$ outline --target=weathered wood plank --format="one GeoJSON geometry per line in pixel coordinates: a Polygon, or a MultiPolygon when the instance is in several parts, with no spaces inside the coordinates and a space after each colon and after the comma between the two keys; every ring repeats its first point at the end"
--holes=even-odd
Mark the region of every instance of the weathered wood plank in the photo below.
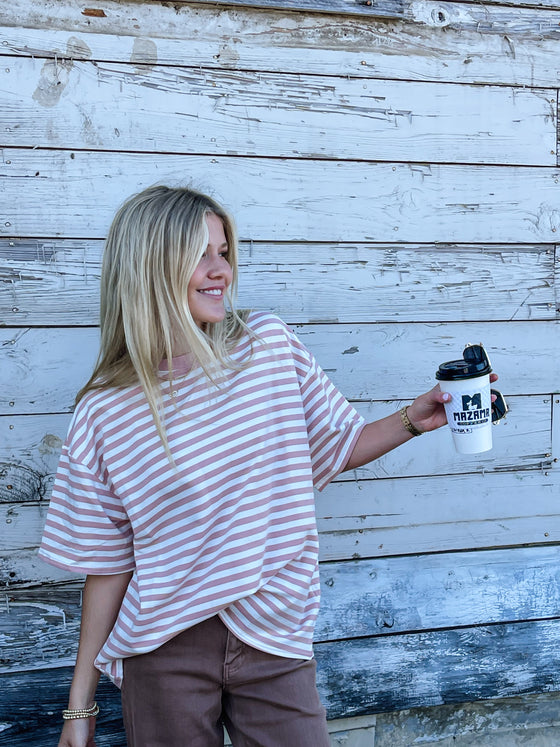
{"type": "Polygon", "coordinates": [[[76,581],[76,575],[49,565],[39,559],[37,555],[37,548],[30,550],[18,551],[14,553],[3,553],[0,557],[0,589],[5,592],[15,587],[35,586],[45,583],[59,583],[76,581]]]}
{"type": "Polygon", "coordinates": [[[130,62],[136,65],[191,64],[215,68],[323,74],[411,80],[429,80],[470,83],[508,83],[518,85],[556,87],[560,76],[557,65],[558,11],[462,3],[422,2],[410,4],[411,19],[406,23],[370,18],[355,19],[316,14],[258,13],[242,8],[175,7],[149,4],[104,2],[105,18],[83,16],[83,6],[74,0],[43,0],[40,8],[23,0],[15,0],[0,9],[0,22],[6,26],[0,33],[0,53],[42,57],[130,62]]]}
{"type": "Polygon", "coordinates": [[[528,693],[537,693],[560,689],[560,620],[505,624],[436,632],[357,639],[352,641],[316,644],[315,653],[318,663],[318,685],[330,716],[380,712],[422,706],[470,701],[528,693]]]}
{"type": "MultiPolygon", "coordinates": [[[[323,563],[320,568],[322,601],[314,641],[321,642],[376,635],[403,633],[500,622],[526,621],[557,616],[560,603],[560,586],[558,582],[558,562],[560,550],[557,546],[550,546],[477,552],[441,554],[331,563],[323,563]]],[[[3,672],[20,671],[73,664],[76,655],[81,612],[81,589],[74,584],[66,586],[44,586],[38,589],[7,589],[0,601],[0,638],[4,644],[0,665],[3,672]]]]}
{"type": "Polygon", "coordinates": [[[559,563],[560,548],[554,546],[459,553],[450,553],[321,564],[321,611],[318,619],[315,638],[317,642],[356,638],[365,636],[434,630],[491,623],[523,621],[557,617],[560,608],[559,563]]]}
{"type": "Polygon", "coordinates": [[[483,323],[434,325],[411,324],[407,325],[296,325],[294,329],[302,341],[315,355],[322,366],[349,399],[400,399],[418,395],[424,387],[431,386],[439,363],[460,357],[464,344],[470,341],[483,341],[494,368],[500,375],[500,386],[504,394],[538,394],[556,391],[560,375],[560,357],[549,352],[558,350],[557,337],[560,333],[560,324],[553,322],[483,323]]]}
{"type": "Polygon", "coordinates": [[[524,745],[542,746],[560,744],[560,726],[557,721],[560,702],[560,692],[549,692],[537,694],[526,694],[471,703],[463,703],[432,707],[428,706],[376,715],[375,728],[375,747],[409,747],[413,745],[434,743],[442,747],[520,747],[524,745]]]}
{"type": "MultiPolygon", "coordinates": [[[[304,344],[313,352],[324,369],[349,400],[373,400],[410,399],[435,383],[434,377],[439,363],[459,357],[466,342],[483,341],[494,368],[501,376],[500,387],[504,394],[545,394],[556,391],[560,377],[560,359],[549,352],[560,349],[560,323],[553,321],[542,322],[440,324],[296,325],[294,329],[304,344]]],[[[17,329],[0,329],[0,343],[6,380],[10,382],[9,390],[0,392],[0,414],[11,415],[70,411],[75,394],[90,374],[97,353],[98,333],[97,328],[21,328],[17,329]]]]}
{"type": "MultiPolygon", "coordinates": [[[[224,7],[239,6],[252,7],[269,10],[278,10],[309,11],[327,13],[333,13],[345,15],[371,15],[384,18],[400,18],[404,16],[407,6],[406,0],[372,0],[371,6],[365,6],[361,0],[223,0],[196,0],[198,4],[210,4],[224,7]]],[[[191,0],[182,0],[181,4],[187,5],[191,0]]]]}
{"type": "Polygon", "coordinates": [[[3,367],[5,380],[11,382],[3,402],[3,414],[17,414],[21,412],[54,412],[71,411],[76,392],[88,379],[97,356],[99,334],[97,328],[68,328],[35,330],[22,328],[13,330],[0,330],[0,344],[3,354],[3,367]],[[37,387],[37,376],[43,382],[37,387]],[[24,396],[26,403],[22,410],[24,396]]]}
{"type": "Polygon", "coordinates": [[[0,417],[0,493],[8,503],[17,503],[28,500],[30,496],[34,496],[33,500],[43,500],[49,497],[52,478],[57,466],[61,448],[67,432],[71,414],[59,414],[32,416],[0,417]]]}
{"type": "MultiPolygon", "coordinates": [[[[238,5],[257,8],[304,11],[308,10],[345,15],[367,15],[392,18],[410,17],[416,8],[421,7],[422,2],[412,3],[401,0],[374,0],[370,6],[363,7],[361,3],[352,2],[352,0],[196,0],[197,4],[209,4],[227,7],[231,5],[238,5]]],[[[509,0],[491,0],[487,5],[528,6],[536,8],[558,8],[557,2],[553,0],[527,0],[522,3],[509,0]]],[[[179,0],[178,5],[189,5],[194,0],[179,0]]],[[[451,7],[456,0],[449,0],[451,7]]],[[[444,23],[442,18],[439,23],[444,23]]]]}
{"type": "MultiPolygon", "coordinates": [[[[459,455],[454,448],[449,428],[443,428],[424,439],[411,441],[364,467],[340,474],[339,480],[374,479],[390,477],[409,477],[427,475],[447,475],[476,472],[501,472],[513,470],[541,469],[559,455],[553,452],[551,436],[551,396],[507,397],[511,413],[493,429],[493,447],[490,451],[472,455],[459,455]]],[[[375,403],[356,403],[356,408],[368,422],[390,415],[407,402],[401,400],[375,403]]]]}
{"type": "MultiPolygon", "coordinates": [[[[316,644],[315,653],[318,663],[318,686],[330,718],[380,712],[413,707],[503,697],[529,692],[540,693],[560,688],[560,620],[509,624],[417,634],[365,638],[344,642],[316,644]]],[[[0,744],[9,744],[13,747],[45,744],[45,738],[56,739],[60,728],[59,710],[65,707],[72,668],[1,675],[0,718],[5,727],[0,734],[0,744]],[[28,692],[34,692],[34,699],[44,705],[41,713],[28,711],[28,692]]],[[[105,709],[100,721],[100,745],[120,747],[118,732],[119,696],[117,690],[103,679],[98,697],[105,709]],[[112,734],[105,742],[105,723],[112,734]]]]}
{"type": "MultiPolygon", "coordinates": [[[[557,504],[560,476],[559,470],[550,468],[543,471],[416,478],[379,480],[350,483],[333,483],[316,501],[320,542],[320,559],[327,561],[503,547],[525,544],[559,543],[560,539],[560,515],[557,504]]],[[[0,506],[3,524],[7,520],[0,563],[0,586],[11,588],[75,579],[75,575],[55,568],[38,560],[35,549],[39,542],[47,506],[45,502],[38,504],[11,504],[0,506]]]]}
{"type": "MultiPolygon", "coordinates": [[[[494,432],[494,445],[491,451],[476,455],[459,455],[455,452],[449,431],[445,428],[425,439],[411,441],[365,467],[341,474],[336,480],[348,482],[359,480],[438,475],[447,475],[548,469],[558,454],[551,441],[550,397],[509,397],[510,415],[494,432]]],[[[7,502],[15,512],[14,504],[48,500],[52,481],[70,420],[70,414],[0,416],[0,504],[7,502]]],[[[356,403],[357,409],[368,422],[384,417],[400,408],[401,401],[370,403],[356,403]]],[[[12,543],[18,526],[13,516],[8,523],[12,525],[0,539],[0,548],[19,546],[12,543]]],[[[23,538],[28,539],[34,535],[26,520],[20,530],[23,538]]]]}
{"type": "Polygon", "coordinates": [[[397,161],[454,162],[556,166],[556,114],[550,103],[556,91],[438,84],[401,81],[368,81],[355,79],[268,73],[202,71],[198,68],[148,66],[136,68],[128,64],[27,59],[6,57],[0,70],[0,106],[7,126],[3,135],[3,146],[20,147],[46,146],[54,148],[194,154],[214,154],[397,161]],[[436,117],[445,120],[445,131],[433,127],[436,117]]]}
{"type": "Polygon", "coordinates": [[[522,544],[535,544],[560,541],[560,516],[557,509],[560,474],[556,466],[543,465],[543,472],[486,473],[467,476],[439,476],[389,480],[331,484],[316,501],[322,560],[355,559],[390,555],[511,546],[522,544]],[[346,507],[347,517],[342,516],[341,506],[346,507]]]}
{"type": "MultiPolygon", "coordinates": [[[[376,321],[472,321],[483,317],[489,321],[554,319],[560,315],[557,298],[560,281],[560,263],[555,262],[555,251],[549,246],[505,245],[501,246],[322,244],[276,244],[243,242],[240,247],[240,281],[239,306],[275,311],[289,324],[327,320],[342,322],[366,322],[374,317],[376,321]]],[[[100,240],[82,240],[0,239],[0,318],[5,324],[50,325],[94,325],[98,323],[99,280],[102,245],[100,240]]]]}
{"type": "Polygon", "coordinates": [[[560,170],[549,168],[316,161],[250,158],[25,150],[6,148],[0,170],[5,208],[0,221],[1,236],[104,237],[116,207],[127,195],[157,182],[190,184],[210,192],[230,208],[237,219],[242,238],[255,240],[328,241],[511,243],[554,242],[560,223],[560,170]]]}
{"type": "Polygon", "coordinates": [[[77,584],[53,587],[45,586],[37,589],[21,591],[8,589],[0,600],[0,638],[2,642],[2,653],[0,659],[0,668],[2,672],[31,670],[55,666],[73,666],[76,657],[81,616],[81,603],[82,593],[77,584]]]}

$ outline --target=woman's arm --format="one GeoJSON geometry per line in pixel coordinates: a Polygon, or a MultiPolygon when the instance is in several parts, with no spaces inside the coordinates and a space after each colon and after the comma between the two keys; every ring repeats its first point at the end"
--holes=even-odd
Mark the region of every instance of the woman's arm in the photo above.
{"type": "MultiPolygon", "coordinates": [[[[378,458],[414,437],[404,426],[399,411],[380,420],[367,424],[363,429],[348,460],[344,470],[356,469],[378,458]]],[[[443,403],[450,400],[450,395],[441,391],[439,384],[428,392],[417,397],[407,409],[408,417],[411,423],[418,431],[425,432],[434,430],[446,424],[447,420],[443,403]]],[[[492,383],[498,379],[497,374],[491,374],[489,379],[492,383]]]]}
{"type": "MultiPolygon", "coordinates": [[[[132,576],[131,572],[112,575],[88,575],[84,586],[79,648],[70,692],[68,708],[73,710],[87,708],[93,704],[100,673],[94,666],[94,661],[113,628],[125,593],[132,576]]],[[[94,744],[93,735],[96,720],[91,717],[87,719],[78,719],[65,721],[58,747],[87,747],[94,744]]]]}

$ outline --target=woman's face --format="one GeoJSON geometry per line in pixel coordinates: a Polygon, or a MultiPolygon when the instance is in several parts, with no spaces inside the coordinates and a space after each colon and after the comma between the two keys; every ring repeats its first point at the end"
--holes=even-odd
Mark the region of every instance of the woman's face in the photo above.
{"type": "Polygon", "coordinates": [[[233,274],[232,269],[226,258],[228,247],[222,221],[215,213],[208,213],[205,218],[208,228],[209,235],[207,249],[190,280],[187,293],[189,308],[195,322],[200,328],[205,323],[214,323],[222,321],[226,312],[224,304],[225,293],[232,281],[233,274]]]}

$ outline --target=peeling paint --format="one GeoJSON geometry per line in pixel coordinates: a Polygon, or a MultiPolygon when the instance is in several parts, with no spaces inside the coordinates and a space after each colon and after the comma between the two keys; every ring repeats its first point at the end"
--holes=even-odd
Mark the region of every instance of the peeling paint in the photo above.
{"type": "Polygon", "coordinates": [[[129,61],[137,66],[135,72],[145,73],[152,69],[157,64],[158,56],[156,43],[150,39],[136,38],[134,42],[132,53],[129,61]]]}
{"type": "Polygon", "coordinates": [[[58,60],[48,60],[44,63],[38,83],[32,98],[43,107],[50,108],[56,106],[59,102],[62,94],[68,83],[70,72],[73,68],[73,64],[72,60],[58,60]]]}

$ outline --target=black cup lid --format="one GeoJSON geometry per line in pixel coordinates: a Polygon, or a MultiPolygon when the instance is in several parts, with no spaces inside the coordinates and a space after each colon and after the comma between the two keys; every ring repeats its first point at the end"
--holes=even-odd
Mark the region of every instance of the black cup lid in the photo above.
{"type": "Polygon", "coordinates": [[[489,374],[492,370],[488,357],[482,345],[468,345],[463,352],[463,359],[446,362],[440,365],[436,374],[436,379],[441,380],[461,380],[489,374]]]}

